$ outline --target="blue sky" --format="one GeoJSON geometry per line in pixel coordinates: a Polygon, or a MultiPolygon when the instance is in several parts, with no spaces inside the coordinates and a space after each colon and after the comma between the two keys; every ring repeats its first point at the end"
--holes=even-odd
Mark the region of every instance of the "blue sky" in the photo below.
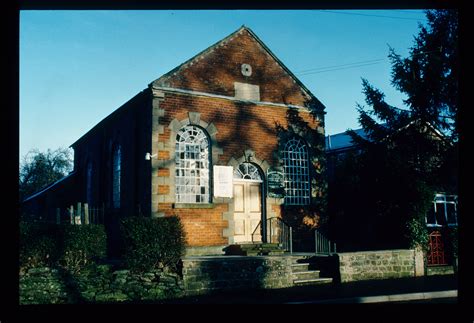
{"type": "Polygon", "coordinates": [[[391,69],[387,57],[390,44],[401,56],[406,56],[419,29],[417,24],[426,22],[423,10],[172,10],[150,11],[20,11],[20,158],[33,148],[43,150],[69,146],[86,132],[155,79],[236,30],[243,24],[251,28],[270,49],[309,89],[326,107],[326,134],[332,134],[359,127],[357,120],[356,103],[365,104],[361,89],[361,77],[368,79],[372,84],[384,92],[388,103],[401,107],[404,97],[390,85],[391,69]]]}

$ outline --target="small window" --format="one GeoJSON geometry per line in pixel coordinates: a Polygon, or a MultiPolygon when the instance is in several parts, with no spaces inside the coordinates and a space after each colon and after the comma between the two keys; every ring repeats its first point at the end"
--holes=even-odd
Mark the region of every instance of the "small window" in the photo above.
{"type": "Polygon", "coordinates": [[[457,215],[456,204],[454,203],[446,203],[447,219],[448,225],[457,225],[457,215]]]}
{"type": "Polygon", "coordinates": [[[121,148],[119,145],[114,148],[113,153],[112,172],[112,202],[113,208],[120,208],[121,190],[121,148]]]}
{"type": "Polygon", "coordinates": [[[93,175],[93,168],[92,163],[90,160],[87,165],[86,177],[87,183],[86,190],[87,188],[86,196],[86,200],[90,207],[92,204],[92,195],[93,195],[92,191],[93,187],[92,183],[93,175]]]}
{"type": "Polygon", "coordinates": [[[446,204],[442,203],[436,203],[435,205],[436,223],[440,225],[446,225],[446,211],[444,205],[446,204]]]}
{"type": "Polygon", "coordinates": [[[457,226],[457,195],[452,195],[436,194],[433,203],[433,209],[429,210],[426,216],[426,222],[427,226],[446,226],[444,225],[453,226],[457,226]]]}
{"type": "Polygon", "coordinates": [[[238,167],[234,169],[234,179],[238,179],[255,180],[261,181],[262,179],[258,168],[254,165],[248,162],[243,162],[245,163],[241,163],[238,167]]]}

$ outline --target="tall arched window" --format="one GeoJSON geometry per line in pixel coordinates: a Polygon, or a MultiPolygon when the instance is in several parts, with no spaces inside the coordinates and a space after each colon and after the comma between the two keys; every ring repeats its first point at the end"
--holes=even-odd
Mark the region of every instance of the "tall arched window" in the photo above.
{"type": "Polygon", "coordinates": [[[112,156],[113,156],[112,165],[112,202],[113,208],[120,208],[121,186],[121,149],[120,145],[116,145],[114,148],[112,156]]]}
{"type": "Polygon", "coordinates": [[[89,160],[87,164],[86,175],[87,186],[86,187],[86,201],[91,207],[92,201],[92,185],[93,173],[93,169],[92,162],[89,160]]]}
{"type": "Polygon", "coordinates": [[[210,146],[208,137],[204,130],[197,126],[189,125],[180,129],[176,138],[176,147],[175,164],[176,176],[175,180],[176,194],[176,203],[209,203],[211,195],[209,189],[210,152],[210,146]]]}
{"type": "Polygon", "coordinates": [[[310,202],[310,191],[309,168],[309,159],[307,146],[304,141],[298,138],[291,138],[286,144],[284,148],[283,155],[285,179],[285,204],[290,205],[308,205],[310,202]]]}

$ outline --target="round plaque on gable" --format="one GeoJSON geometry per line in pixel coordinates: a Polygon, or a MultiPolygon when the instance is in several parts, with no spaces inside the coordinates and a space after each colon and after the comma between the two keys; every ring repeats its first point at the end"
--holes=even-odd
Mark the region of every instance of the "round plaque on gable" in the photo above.
{"type": "Polygon", "coordinates": [[[241,71],[244,76],[250,76],[252,73],[252,67],[248,64],[242,64],[241,67],[241,71]]]}

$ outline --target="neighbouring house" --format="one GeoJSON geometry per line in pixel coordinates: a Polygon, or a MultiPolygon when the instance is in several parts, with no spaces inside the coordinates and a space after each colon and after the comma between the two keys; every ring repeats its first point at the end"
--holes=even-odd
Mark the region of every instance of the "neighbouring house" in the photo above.
{"type": "Polygon", "coordinates": [[[320,161],[310,152],[318,147],[310,147],[312,139],[302,132],[284,138],[278,136],[277,125],[290,128],[287,113],[291,109],[314,130],[324,135],[324,106],[295,76],[248,27],[243,26],[236,31],[152,82],[147,87],[100,122],[71,145],[74,150],[74,170],[68,177],[27,199],[24,206],[52,218],[56,208],[66,208],[79,202],[87,203],[89,207],[105,209],[104,221],[110,235],[109,240],[113,241],[117,235],[118,221],[121,217],[138,215],[155,217],[178,216],[183,223],[187,238],[187,254],[219,254],[229,245],[255,241],[272,242],[268,219],[283,218],[288,207],[307,207],[326,197],[319,192],[320,183],[315,180],[315,169],[320,161]]]}
{"type": "MultiPolygon", "coordinates": [[[[439,191],[433,197],[433,206],[426,215],[425,221],[429,234],[429,251],[427,255],[427,262],[428,266],[435,266],[452,264],[454,260],[452,247],[453,231],[458,225],[458,196],[452,192],[443,192],[439,191]]],[[[340,133],[326,136],[326,158],[328,173],[328,178],[329,194],[337,190],[338,183],[336,174],[338,165],[347,156],[351,154],[357,154],[359,148],[353,141],[351,137],[347,132],[340,133]]],[[[447,141],[442,133],[430,124],[426,124],[424,128],[427,131],[443,145],[450,145],[447,141]]],[[[365,139],[369,138],[363,129],[356,129],[354,132],[365,139]]],[[[398,131],[404,131],[415,123],[412,122],[398,131]]],[[[352,216],[358,213],[355,210],[352,216]]]]}

